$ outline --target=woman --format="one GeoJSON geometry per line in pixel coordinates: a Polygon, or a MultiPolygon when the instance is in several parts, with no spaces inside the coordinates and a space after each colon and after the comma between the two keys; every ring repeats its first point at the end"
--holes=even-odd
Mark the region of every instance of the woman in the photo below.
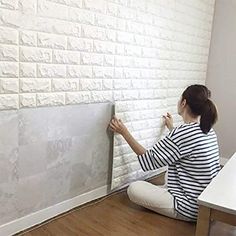
{"type": "Polygon", "coordinates": [[[217,111],[215,106],[210,99],[210,91],[204,85],[190,85],[183,93],[178,104],[178,114],[182,116],[184,123],[174,129],[171,115],[167,113],[164,117],[166,125],[170,131],[168,135],[157,143],[149,150],[147,150],[135,140],[121,121],[114,117],[110,123],[110,129],[115,132],[121,134],[133,150],[137,155],[141,168],[145,171],[157,169],[164,166],[168,166],[168,176],[167,187],[160,187],[144,181],[138,181],[130,184],[127,191],[130,200],[144,207],[163,215],[178,219],[189,221],[196,221],[198,212],[197,198],[220,170],[218,145],[217,141],[217,137],[212,127],[217,120],[217,111]]]}

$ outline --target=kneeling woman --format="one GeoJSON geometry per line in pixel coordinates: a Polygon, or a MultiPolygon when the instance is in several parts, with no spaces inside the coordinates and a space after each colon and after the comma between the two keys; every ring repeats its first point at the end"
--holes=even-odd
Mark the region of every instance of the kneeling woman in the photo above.
{"type": "Polygon", "coordinates": [[[218,145],[217,141],[217,137],[212,127],[215,123],[217,119],[217,111],[215,106],[210,99],[210,91],[204,85],[190,85],[183,93],[178,104],[178,113],[183,117],[183,124],[175,128],[173,127],[173,123],[171,115],[164,116],[166,125],[170,131],[168,135],[157,143],[148,151],[135,140],[121,121],[115,117],[110,122],[110,129],[115,132],[121,134],[133,150],[137,155],[141,168],[145,171],[154,170],[164,166],[168,166],[168,179],[166,188],[154,185],[145,181],[139,181],[131,183],[127,190],[130,200],[144,207],[166,216],[173,218],[189,221],[196,221],[198,212],[197,198],[220,170],[218,145]]]}

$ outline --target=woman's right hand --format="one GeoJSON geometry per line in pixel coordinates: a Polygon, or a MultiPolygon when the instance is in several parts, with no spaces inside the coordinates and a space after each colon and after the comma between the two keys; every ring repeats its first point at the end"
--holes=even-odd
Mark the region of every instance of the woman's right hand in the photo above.
{"type": "Polygon", "coordinates": [[[167,113],[167,115],[163,115],[163,117],[165,120],[165,124],[166,126],[170,131],[174,128],[173,123],[173,119],[170,113],[167,113]]]}
{"type": "Polygon", "coordinates": [[[110,122],[109,126],[110,130],[114,132],[122,135],[123,136],[128,131],[126,127],[121,120],[122,119],[117,119],[116,115],[115,117],[114,115],[112,119],[110,122]]]}

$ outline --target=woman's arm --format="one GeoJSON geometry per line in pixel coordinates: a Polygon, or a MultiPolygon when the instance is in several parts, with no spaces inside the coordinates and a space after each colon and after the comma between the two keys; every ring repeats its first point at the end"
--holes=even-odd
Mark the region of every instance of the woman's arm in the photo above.
{"type": "Polygon", "coordinates": [[[126,127],[120,119],[118,119],[114,116],[109,125],[110,129],[114,132],[121,134],[127,142],[132,149],[137,155],[141,155],[145,153],[146,151],[146,150],[142,145],[138,143],[130,133],[126,127]]]}
{"type": "MultiPolygon", "coordinates": [[[[161,140],[154,145],[151,149],[147,150],[135,140],[121,120],[118,119],[114,116],[109,125],[110,129],[114,132],[121,134],[135,153],[136,153],[140,164],[143,171],[148,171],[160,168],[164,166],[170,165],[175,162],[179,160],[181,156],[179,148],[176,144],[172,139],[172,137],[166,137],[161,140]]],[[[168,119],[169,129],[173,129],[172,120],[173,119],[168,119]]],[[[170,115],[169,118],[171,118],[170,115]]]]}

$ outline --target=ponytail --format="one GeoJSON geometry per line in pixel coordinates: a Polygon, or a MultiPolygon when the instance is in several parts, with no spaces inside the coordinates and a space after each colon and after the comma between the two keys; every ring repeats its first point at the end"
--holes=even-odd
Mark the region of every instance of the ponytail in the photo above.
{"type": "Polygon", "coordinates": [[[201,116],[200,121],[200,127],[203,133],[207,134],[210,130],[211,128],[216,122],[218,118],[217,110],[216,107],[213,102],[209,99],[207,99],[204,104],[204,105],[201,116]]]}

